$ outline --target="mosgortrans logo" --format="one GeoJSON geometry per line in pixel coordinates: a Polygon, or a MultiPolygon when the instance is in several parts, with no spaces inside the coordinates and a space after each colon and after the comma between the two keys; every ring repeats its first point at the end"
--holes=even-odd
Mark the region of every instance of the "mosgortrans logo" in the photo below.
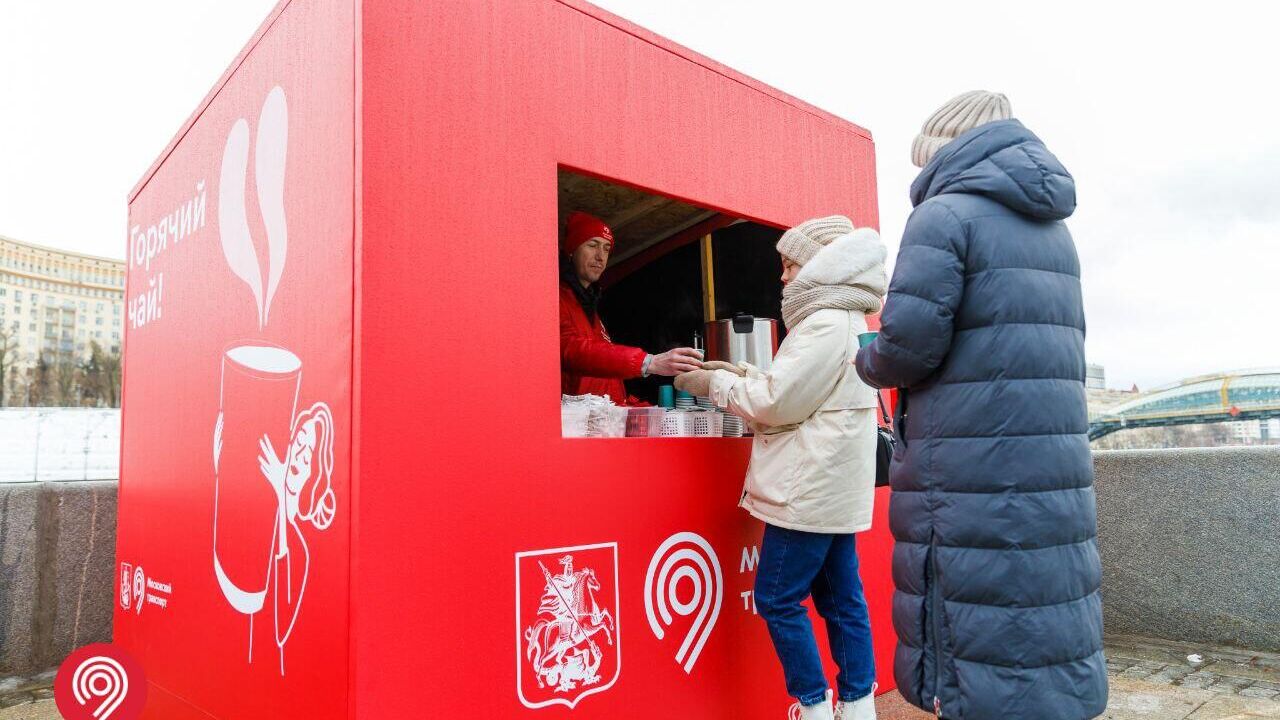
{"type": "Polygon", "coordinates": [[[71,653],[60,666],[54,685],[56,705],[64,720],[136,720],[140,718],[145,704],[146,684],[141,665],[130,655],[119,647],[108,643],[98,643],[82,647],[71,653]]]}
{"type": "Polygon", "coordinates": [[[719,558],[709,542],[699,534],[691,532],[679,532],[665,539],[651,558],[645,581],[645,610],[652,632],[658,640],[664,640],[668,632],[680,625],[684,630],[685,636],[674,657],[687,674],[691,674],[718,619],[723,602],[724,582],[719,558]],[[680,620],[692,617],[686,624],[680,620]]]}

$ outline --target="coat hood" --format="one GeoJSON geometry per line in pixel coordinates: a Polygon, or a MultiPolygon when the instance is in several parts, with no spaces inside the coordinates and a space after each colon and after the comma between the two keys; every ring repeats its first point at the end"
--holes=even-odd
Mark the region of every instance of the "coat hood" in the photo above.
{"type": "Polygon", "coordinates": [[[911,199],[914,207],[941,193],[961,193],[985,196],[1021,214],[1044,220],[1062,220],[1073,214],[1076,204],[1074,179],[1040,139],[1018,121],[1013,119],[987,123],[962,134],[939,150],[911,185],[911,199]]]}
{"type": "Polygon", "coordinates": [[[810,315],[820,309],[835,309],[865,313],[880,312],[887,287],[887,277],[884,267],[886,249],[877,232],[869,228],[862,228],[836,238],[818,250],[783,289],[781,310],[787,330],[794,330],[810,315]]]}
{"type": "Polygon", "coordinates": [[[888,281],[885,269],[887,250],[878,233],[872,228],[860,228],[851,233],[841,236],[822,248],[810,261],[804,264],[796,277],[796,281],[809,281],[818,285],[846,285],[863,287],[879,296],[884,296],[887,290],[888,281]]]}

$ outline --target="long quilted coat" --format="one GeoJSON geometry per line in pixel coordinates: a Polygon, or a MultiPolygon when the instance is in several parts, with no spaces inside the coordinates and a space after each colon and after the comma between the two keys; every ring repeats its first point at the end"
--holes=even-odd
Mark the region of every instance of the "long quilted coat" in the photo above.
{"type": "Polygon", "coordinates": [[[1074,179],[1036,136],[1014,119],[976,127],[940,149],[911,187],[914,210],[906,226],[878,338],[857,355],[858,372],[871,386],[904,388],[895,423],[899,440],[891,470],[890,527],[895,538],[893,619],[899,638],[893,670],[900,690],[910,702],[950,720],[1083,720],[1103,713],[1107,695],[1092,466],[1087,434],[1083,313],[1077,253],[1063,220],[1075,210],[1074,179]]]}

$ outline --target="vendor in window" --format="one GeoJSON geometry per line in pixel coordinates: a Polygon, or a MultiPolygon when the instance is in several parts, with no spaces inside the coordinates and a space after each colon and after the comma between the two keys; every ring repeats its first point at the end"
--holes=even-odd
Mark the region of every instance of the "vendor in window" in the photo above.
{"type": "Polygon", "coordinates": [[[607,265],[613,246],[613,235],[609,227],[597,218],[583,212],[573,212],[568,218],[566,232],[561,243],[559,299],[562,382],[561,393],[572,395],[592,394],[607,395],[617,404],[628,405],[640,404],[639,400],[627,394],[623,380],[651,375],[673,376],[701,368],[701,354],[692,348],[683,347],[652,355],[643,349],[612,343],[597,309],[601,291],[597,284],[607,265]]]}

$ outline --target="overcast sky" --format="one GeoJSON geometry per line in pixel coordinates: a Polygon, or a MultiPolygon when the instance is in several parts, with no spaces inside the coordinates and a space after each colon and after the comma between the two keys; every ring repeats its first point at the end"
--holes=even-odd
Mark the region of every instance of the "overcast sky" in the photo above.
{"type": "MultiPolygon", "coordinates": [[[[1110,387],[1149,387],[1201,373],[1280,363],[1280,294],[1280,94],[1275,89],[1280,56],[1274,35],[1275,17],[1259,17],[1256,3],[1222,2],[1187,6],[1111,2],[1044,5],[1023,2],[913,3],[794,0],[601,0],[600,6],[871,130],[876,140],[881,228],[893,254],[910,207],[906,191],[917,170],[909,163],[909,144],[925,118],[946,99],[967,89],[994,89],[1010,96],[1015,115],[1041,136],[1077,179],[1079,210],[1069,221],[1083,261],[1090,361],[1105,364],[1110,387]]],[[[0,0],[0,191],[0,235],[114,258],[124,255],[126,195],[276,3],[266,0],[145,0],[56,3],[0,0]]]]}

